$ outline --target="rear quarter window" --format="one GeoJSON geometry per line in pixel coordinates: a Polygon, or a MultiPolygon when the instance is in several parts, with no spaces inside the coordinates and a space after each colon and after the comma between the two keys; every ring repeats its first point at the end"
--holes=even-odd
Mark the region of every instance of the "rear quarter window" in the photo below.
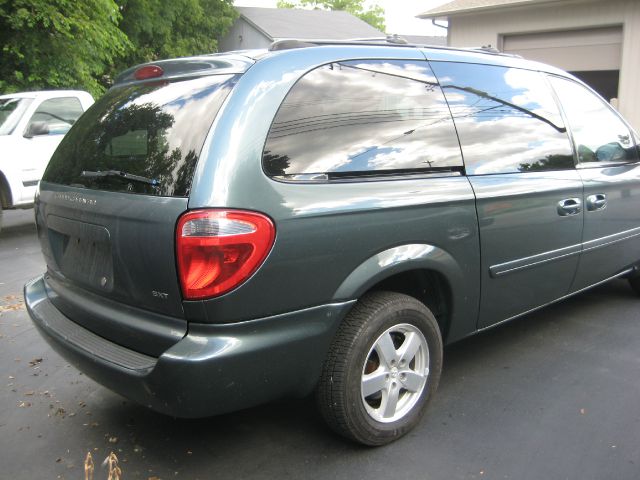
{"type": "Polygon", "coordinates": [[[222,103],[237,80],[237,76],[215,75],[196,79],[169,82],[165,81],[128,85],[112,89],[94,104],[67,134],[53,156],[43,177],[44,181],[83,188],[164,196],[188,196],[195,167],[207,133],[222,103]]]}
{"type": "Polygon", "coordinates": [[[263,165],[265,172],[272,177],[294,180],[301,179],[353,177],[400,173],[462,169],[462,160],[456,134],[445,99],[427,62],[378,60],[336,62],[322,66],[308,73],[295,84],[286,97],[274,119],[264,148],[263,165]]]}

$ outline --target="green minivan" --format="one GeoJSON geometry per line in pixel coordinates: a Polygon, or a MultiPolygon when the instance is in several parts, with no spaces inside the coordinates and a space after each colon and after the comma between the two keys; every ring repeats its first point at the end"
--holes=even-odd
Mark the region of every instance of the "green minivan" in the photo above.
{"type": "Polygon", "coordinates": [[[46,170],[36,198],[36,221],[48,271],[24,286],[29,314],[46,340],[69,361],[105,386],[157,411],[179,417],[202,417],[238,410],[286,396],[316,395],[323,418],[340,434],[366,445],[381,445],[397,439],[416,425],[436,390],[441,375],[443,346],[617,277],[626,277],[640,294],[640,180],[639,137],[623,118],[584,83],[556,68],[500,53],[366,41],[324,42],[283,41],[266,50],[236,52],[154,62],[123,71],[112,88],[87,111],[64,138],[46,170]]]}

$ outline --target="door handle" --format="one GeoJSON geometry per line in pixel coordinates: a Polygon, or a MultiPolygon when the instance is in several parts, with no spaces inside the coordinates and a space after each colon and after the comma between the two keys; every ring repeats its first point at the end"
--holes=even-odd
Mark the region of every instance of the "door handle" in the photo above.
{"type": "Polygon", "coordinates": [[[594,194],[588,196],[586,200],[587,210],[592,211],[603,210],[607,206],[606,194],[594,194]]]}
{"type": "Polygon", "coordinates": [[[582,202],[580,198],[574,198],[570,198],[559,201],[557,205],[557,211],[560,216],[568,216],[575,215],[581,212],[582,208],[582,202]]]}

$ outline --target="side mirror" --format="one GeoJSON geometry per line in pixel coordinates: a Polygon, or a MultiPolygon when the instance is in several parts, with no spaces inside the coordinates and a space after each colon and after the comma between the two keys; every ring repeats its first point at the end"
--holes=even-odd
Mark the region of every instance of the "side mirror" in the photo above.
{"type": "Polygon", "coordinates": [[[47,123],[43,121],[36,121],[29,124],[23,136],[26,138],[32,138],[36,136],[49,135],[50,131],[47,123]]]}
{"type": "Polygon", "coordinates": [[[602,162],[607,162],[624,161],[627,157],[625,149],[619,144],[615,142],[613,142],[600,146],[596,151],[596,157],[597,161],[602,162]]]}

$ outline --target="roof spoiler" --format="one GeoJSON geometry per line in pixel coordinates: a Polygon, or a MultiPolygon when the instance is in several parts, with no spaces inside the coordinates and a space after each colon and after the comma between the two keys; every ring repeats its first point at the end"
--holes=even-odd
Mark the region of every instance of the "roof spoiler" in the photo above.
{"type": "Polygon", "coordinates": [[[160,68],[163,73],[153,79],[158,80],[168,80],[179,77],[197,77],[214,74],[234,74],[243,73],[256,61],[249,57],[235,53],[228,54],[214,54],[163,60],[159,60],[154,62],[149,62],[134,66],[124,71],[117,75],[114,82],[114,86],[118,86],[135,82],[146,81],[136,77],[136,72],[144,68],[153,67],[160,68]]]}

